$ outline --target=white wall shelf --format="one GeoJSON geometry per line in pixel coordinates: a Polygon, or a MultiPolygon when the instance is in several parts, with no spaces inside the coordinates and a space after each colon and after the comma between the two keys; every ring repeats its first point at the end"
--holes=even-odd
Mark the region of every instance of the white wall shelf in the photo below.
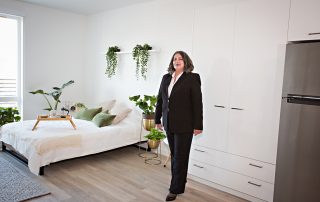
{"type": "MultiPolygon", "coordinates": [[[[132,51],[121,51],[119,52],[115,52],[119,55],[124,54],[132,54],[132,51]]],[[[150,53],[155,53],[160,52],[160,50],[149,50],[150,53]]]]}

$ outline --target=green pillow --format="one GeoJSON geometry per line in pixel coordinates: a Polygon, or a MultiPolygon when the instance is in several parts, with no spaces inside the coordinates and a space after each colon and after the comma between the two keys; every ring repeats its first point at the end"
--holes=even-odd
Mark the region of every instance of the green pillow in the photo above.
{"type": "Polygon", "coordinates": [[[97,114],[96,114],[92,120],[92,122],[94,122],[98,127],[102,127],[110,125],[115,117],[117,116],[115,115],[113,115],[102,112],[101,112],[97,114]]]}
{"type": "Polygon", "coordinates": [[[102,107],[99,108],[85,109],[84,109],[78,112],[75,116],[75,118],[80,119],[91,121],[94,117],[94,116],[102,111],[102,107]]]}

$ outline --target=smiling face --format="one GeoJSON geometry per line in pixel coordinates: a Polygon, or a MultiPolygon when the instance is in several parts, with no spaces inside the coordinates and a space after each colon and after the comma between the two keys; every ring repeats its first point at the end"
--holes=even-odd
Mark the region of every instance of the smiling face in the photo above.
{"type": "Polygon", "coordinates": [[[180,72],[185,72],[187,73],[192,72],[194,68],[193,63],[189,56],[183,51],[176,51],[172,56],[169,64],[168,71],[171,75],[175,72],[182,73],[180,72]]]}
{"type": "Polygon", "coordinates": [[[184,70],[185,63],[184,62],[183,58],[181,54],[178,53],[174,55],[173,61],[173,65],[174,69],[178,72],[183,72],[184,70]]]}

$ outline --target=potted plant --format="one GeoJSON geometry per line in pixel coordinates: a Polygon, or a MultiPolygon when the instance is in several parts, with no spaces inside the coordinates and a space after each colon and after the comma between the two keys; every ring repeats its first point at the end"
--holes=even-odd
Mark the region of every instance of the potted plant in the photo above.
{"type": "Polygon", "coordinates": [[[144,137],[148,139],[148,144],[149,148],[154,149],[158,148],[159,145],[161,140],[167,137],[166,136],[162,131],[161,131],[157,129],[153,128],[152,128],[149,134],[145,136],[144,137]]]}
{"type": "Polygon", "coordinates": [[[5,108],[6,107],[0,107],[0,128],[3,125],[7,123],[16,122],[21,120],[21,116],[20,118],[18,109],[9,107],[5,108]]]}
{"type": "Polygon", "coordinates": [[[133,48],[133,59],[135,60],[136,64],[136,76],[138,80],[139,78],[139,71],[144,79],[146,79],[147,68],[147,64],[149,59],[149,50],[152,50],[152,48],[150,45],[146,44],[142,45],[138,44],[133,48]]]}
{"type": "Polygon", "coordinates": [[[144,97],[142,99],[140,95],[135,95],[137,96],[133,96],[129,97],[129,100],[134,102],[136,106],[138,106],[143,112],[142,117],[143,115],[143,125],[146,130],[150,131],[150,129],[155,127],[155,117],[154,119],[155,114],[155,110],[157,99],[155,95],[149,96],[151,95],[144,95],[144,97]]]}
{"type": "Polygon", "coordinates": [[[50,111],[52,115],[55,115],[58,105],[61,101],[60,102],[60,97],[62,93],[62,90],[66,87],[74,83],[74,82],[75,81],[71,80],[61,86],[60,88],[58,87],[53,87],[54,91],[53,91],[49,93],[46,92],[41,89],[34,91],[28,93],[35,94],[39,94],[43,95],[43,96],[46,100],[49,106],[50,107],[43,109],[50,111]],[[53,104],[52,106],[47,96],[51,96],[54,100],[55,101],[54,106],[53,104]]]}
{"type": "Polygon", "coordinates": [[[107,53],[105,54],[107,62],[107,67],[105,73],[106,74],[108,78],[110,78],[115,75],[115,73],[116,67],[118,63],[117,54],[115,53],[120,52],[120,50],[118,46],[111,46],[113,47],[109,47],[107,53]]]}

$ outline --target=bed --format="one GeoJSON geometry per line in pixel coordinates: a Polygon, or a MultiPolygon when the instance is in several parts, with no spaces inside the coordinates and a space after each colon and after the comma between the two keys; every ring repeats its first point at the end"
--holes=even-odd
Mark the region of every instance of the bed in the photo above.
{"type": "Polygon", "coordinates": [[[102,152],[129,145],[137,143],[141,140],[140,136],[141,128],[141,114],[134,109],[127,117],[117,124],[99,128],[93,122],[77,119],[72,119],[77,127],[75,131],[68,121],[52,121],[40,122],[36,130],[32,131],[34,125],[37,120],[29,120],[11,123],[4,125],[0,128],[0,141],[13,147],[15,151],[16,151],[28,160],[28,166],[31,172],[39,176],[40,167],[41,168],[55,162],[102,152]]]}

